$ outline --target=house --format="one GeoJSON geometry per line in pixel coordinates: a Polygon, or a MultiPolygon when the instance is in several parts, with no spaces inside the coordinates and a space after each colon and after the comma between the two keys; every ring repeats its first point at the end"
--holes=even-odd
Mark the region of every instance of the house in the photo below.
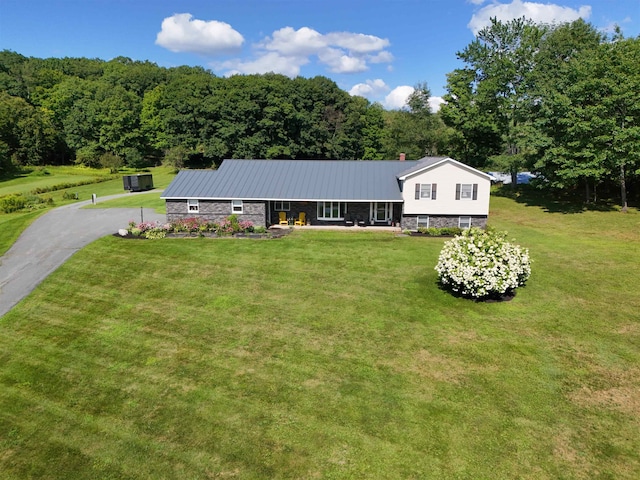
{"type": "Polygon", "coordinates": [[[268,226],[279,223],[280,211],[288,219],[297,219],[303,211],[310,225],[398,225],[405,229],[416,230],[420,227],[471,226],[485,227],[489,208],[490,176],[453,159],[444,157],[426,157],[416,161],[286,160],[224,160],[218,170],[181,170],[161,196],[166,201],[167,219],[171,221],[192,217],[199,217],[212,221],[220,221],[232,214],[258,225],[268,226]]]}

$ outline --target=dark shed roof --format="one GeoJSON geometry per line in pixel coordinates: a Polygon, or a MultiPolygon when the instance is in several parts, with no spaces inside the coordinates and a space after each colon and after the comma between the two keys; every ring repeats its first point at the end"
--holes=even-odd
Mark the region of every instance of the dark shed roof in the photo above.
{"type": "Polygon", "coordinates": [[[161,198],[170,199],[187,198],[210,199],[278,200],[335,201],[382,201],[399,202],[403,200],[397,176],[410,169],[413,162],[387,161],[309,160],[224,160],[218,170],[181,171],[164,192],[161,198]]]}

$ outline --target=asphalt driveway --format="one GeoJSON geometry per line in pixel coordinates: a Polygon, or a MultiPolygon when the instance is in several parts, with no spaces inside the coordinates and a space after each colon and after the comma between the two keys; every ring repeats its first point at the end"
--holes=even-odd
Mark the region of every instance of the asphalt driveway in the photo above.
{"type": "MultiPolygon", "coordinates": [[[[141,221],[141,208],[80,209],[92,201],[84,201],[54,209],[35,220],[22,234],[10,249],[0,259],[0,318],[25,297],[43,280],[77,251],[98,238],[117,232],[121,228],[125,228],[130,220],[141,221]]],[[[165,215],[156,213],[153,209],[143,209],[144,221],[165,221],[165,215]]],[[[128,195],[135,195],[136,193],[122,194],[99,198],[97,202],[128,195]]]]}

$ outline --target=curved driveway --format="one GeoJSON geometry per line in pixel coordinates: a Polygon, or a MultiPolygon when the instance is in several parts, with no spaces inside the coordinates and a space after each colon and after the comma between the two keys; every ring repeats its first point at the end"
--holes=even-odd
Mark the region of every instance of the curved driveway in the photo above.
{"type": "MultiPolygon", "coordinates": [[[[43,280],[77,251],[98,238],[117,232],[121,228],[126,228],[130,220],[140,221],[140,208],[80,209],[92,201],[84,201],[56,208],[36,219],[21,235],[11,248],[0,259],[0,318],[26,296],[43,280]]],[[[145,221],[165,221],[165,215],[156,213],[153,209],[144,208],[143,215],[145,221]]],[[[135,192],[98,198],[98,202],[123,196],[135,195],[135,192]]]]}

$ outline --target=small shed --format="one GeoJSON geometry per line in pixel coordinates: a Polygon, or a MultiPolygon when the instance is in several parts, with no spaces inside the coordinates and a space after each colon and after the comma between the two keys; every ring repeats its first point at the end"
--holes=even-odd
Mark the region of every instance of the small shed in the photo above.
{"type": "Polygon", "coordinates": [[[152,174],[137,174],[133,175],[129,175],[123,176],[123,181],[124,189],[134,192],[149,190],[154,189],[153,183],[152,174]]]}

